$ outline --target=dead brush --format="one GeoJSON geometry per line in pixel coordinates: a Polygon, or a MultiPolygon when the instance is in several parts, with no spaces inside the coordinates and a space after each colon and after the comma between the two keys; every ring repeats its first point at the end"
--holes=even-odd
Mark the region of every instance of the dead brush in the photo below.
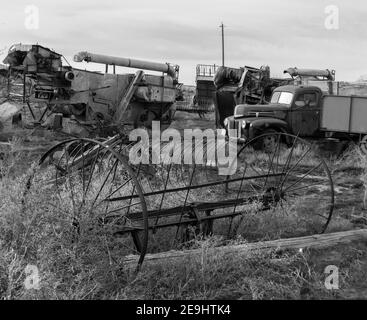
{"type": "MultiPolygon", "coordinates": [[[[11,174],[4,175],[0,182],[0,299],[86,299],[100,296],[102,292],[107,292],[122,285],[121,276],[123,275],[121,257],[115,245],[114,239],[107,234],[100,233],[98,228],[91,230],[86,227],[76,242],[74,229],[62,203],[55,196],[51,188],[43,182],[47,177],[33,184],[31,188],[27,190],[27,182],[32,172],[31,168],[28,173],[15,177],[11,174]],[[29,265],[37,266],[40,277],[40,290],[27,289],[24,284],[27,276],[25,268],[29,265]]],[[[87,219],[82,222],[85,227],[93,222],[87,219]]],[[[8,162],[10,167],[18,165],[14,159],[12,164],[8,162]]],[[[8,166],[3,171],[8,172],[8,166]]]]}
{"type": "Polygon", "coordinates": [[[359,147],[355,145],[351,144],[348,149],[344,152],[342,156],[334,162],[334,168],[338,168],[340,170],[346,170],[350,168],[353,169],[362,169],[359,179],[363,184],[364,191],[363,200],[363,209],[366,210],[367,208],[367,155],[363,153],[359,147]]]}
{"type": "Polygon", "coordinates": [[[364,163],[361,161],[364,156],[359,147],[352,143],[350,143],[348,147],[346,149],[342,154],[342,155],[337,158],[332,159],[333,168],[335,169],[342,170],[358,168],[363,168],[364,163]]]}
{"type": "Polygon", "coordinates": [[[23,138],[14,136],[10,142],[0,145],[0,178],[3,177],[8,176],[12,174],[16,174],[19,166],[25,158],[26,156],[23,152],[19,151],[23,143],[23,138]]]}
{"type": "Polygon", "coordinates": [[[360,179],[362,181],[364,189],[363,204],[363,209],[366,210],[367,208],[367,155],[362,153],[359,149],[358,152],[359,159],[359,163],[363,170],[361,174],[360,179]]]}
{"type": "MultiPolygon", "coordinates": [[[[235,254],[231,255],[222,254],[217,247],[223,245],[223,238],[214,236],[204,239],[195,234],[190,247],[200,249],[199,259],[189,258],[183,262],[167,262],[143,269],[138,275],[129,273],[124,268],[124,258],[113,239],[97,230],[82,233],[77,242],[72,241],[72,231],[69,216],[66,212],[64,203],[53,197],[52,189],[41,179],[25,194],[24,190],[28,175],[7,175],[0,180],[0,276],[0,299],[192,299],[297,299],[308,297],[330,297],[329,293],[322,287],[323,274],[316,272],[308,262],[308,256],[296,252],[254,251],[244,255],[235,254]],[[24,284],[25,268],[29,263],[38,267],[41,278],[39,290],[26,290],[24,284]]],[[[273,236],[279,236],[278,231],[284,232],[284,226],[289,223],[282,219],[276,209],[271,212],[258,213],[256,202],[253,206],[253,219],[261,219],[252,225],[254,233],[267,232],[273,236]]],[[[233,240],[231,244],[246,244],[245,237],[251,232],[251,228],[233,240]]],[[[293,221],[288,230],[298,231],[297,221],[290,207],[288,218],[293,221]]],[[[91,223],[86,216],[84,225],[91,223]]]]}
{"type": "Polygon", "coordinates": [[[280,253],[275,250],[252,250],[244,254],[234,254],[228,255],[216,249],[221,240],[215,237],[197,241],[196,246],[200,251],[199,255],[185,258],[185,261],[169,261],[164,264],[155,264],[143,269],[139,275],[133,279],[128,280],[126,285],[118,295],[120,297],[135,299],[254,299],[302,299],[303,288],[309,287],[311,297],[314,290],[323,290],[317,274],[308,263],[307,253],[287,252],[280,253]]]}

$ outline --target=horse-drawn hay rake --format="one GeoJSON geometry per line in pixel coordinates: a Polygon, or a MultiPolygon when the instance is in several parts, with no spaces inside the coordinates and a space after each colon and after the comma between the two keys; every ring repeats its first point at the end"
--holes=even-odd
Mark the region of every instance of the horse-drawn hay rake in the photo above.
{"type": "MultiPolygon", "coordinates": [[[[58,144],[43,155],[40,161],[40,168],[32,178],[34,185],[44,185],[44,192],[50,194],[50,198],[59,199],[64,217],[73,225],[76,234],[98,229],[111,239],[110,244],[123,255],[138,254],[140,267],[146,253],[161,250],[165,245],[167,250],[173,245],[187,241],[194,235],[221,235],[225,239],[233,238],[238,232],[246,238],[246,220],[250,220],[260,215],[265,218],[274,212],[278,215],[293,218],[300,233],[311,234],[324,232],[331,218],[334,205],[333,182],[328,168],[315,146],[295,136],[281,133],[259,136],[238,148],[237,158],[227,165],[236,167],[232,174],[225,176],[219,175],[216,163],[208,160],[209,149],[207,144],[196,144],[193,151],[204,147],[203,163],[177,164],[170,160],[170,144],[163,146],[160,151],[167,156],[161,165],[133,164],[129,161],[129,154],[135,144],[125,142],[117,136],[105,141],[79,138],[71,139],[58,144]]],[[[215,144],[217,149],[226,147],[215,144]]],[[[187,150],[181,152],[183,157],[187,150]]]]}

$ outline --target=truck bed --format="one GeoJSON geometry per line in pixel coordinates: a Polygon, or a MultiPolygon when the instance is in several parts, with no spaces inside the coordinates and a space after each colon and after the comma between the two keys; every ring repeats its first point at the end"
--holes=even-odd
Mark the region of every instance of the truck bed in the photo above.
{"type": "Polygon", "coordinates": [[[350,133],[361,134],[367,134],[367,96],[334,96],[330,95],[323,98],[321,112],[321,130],[325,131],[350,133]]]}

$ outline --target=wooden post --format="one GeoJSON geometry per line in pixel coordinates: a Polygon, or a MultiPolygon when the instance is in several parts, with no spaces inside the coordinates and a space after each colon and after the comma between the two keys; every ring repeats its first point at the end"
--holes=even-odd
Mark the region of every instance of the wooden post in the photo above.
{"type": "MultiPolygon", "coordinates": [[[[367,229],[361,229],[359,230],[354,230],[334,233],[313,235],[309,236],[285,239],[254,243],[250,243],[218,247],[214,247],[207,249],[207,253],[218,254],[248,254],[249,251],[258,250],[281,249],[322,248],[349,243],[356,240],[367,240],[367,229]]],[[[146,255],[143,265],[148,265],[156,263],[164,263],[180,261],[186,258],[196,258],[200,259],[202,253],[202,249],[193,249],[195,250],[172,251],[146,255]]],[[[125,266],[135,268],[138,262],[139,256],[130,255],[125,258],[125,266]]]]}

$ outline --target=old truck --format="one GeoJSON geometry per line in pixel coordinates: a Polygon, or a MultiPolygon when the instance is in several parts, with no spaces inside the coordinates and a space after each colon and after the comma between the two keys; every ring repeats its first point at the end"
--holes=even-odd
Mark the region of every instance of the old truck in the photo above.
{"type": "MultiPolygon", "coordinates": [[[[332,95],[323,91],[318,87],[314,86],[290,85],[277,87],[273,93],[269,104],[251,105],[242,104],[235,107],[234,115],[226,118],[224,122],[226,130],[230,137],[238,139],[243,142],[265,133],[280,132],[290,133],[307,138],[326,139],[338,141],[343,141],[351,140],[358,141],[361,145],[362,151],[366,152],[367,134],[367,96],[348,96],[332,95]]],[[[266,140],[261,142],[260,148],[270,144],[275,144],[275,136],[267,135],[266,140]]]]}

